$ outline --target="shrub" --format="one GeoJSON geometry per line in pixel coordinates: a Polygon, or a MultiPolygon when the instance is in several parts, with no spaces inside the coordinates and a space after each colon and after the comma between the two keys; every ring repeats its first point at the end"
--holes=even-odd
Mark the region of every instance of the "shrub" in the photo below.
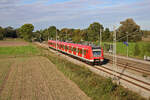
{"type": "Polygon", "coordinates": [[[140,49],[138,45],[138,44],[135,45],[134,56],[136,56],[140,55],[140,49]]]}

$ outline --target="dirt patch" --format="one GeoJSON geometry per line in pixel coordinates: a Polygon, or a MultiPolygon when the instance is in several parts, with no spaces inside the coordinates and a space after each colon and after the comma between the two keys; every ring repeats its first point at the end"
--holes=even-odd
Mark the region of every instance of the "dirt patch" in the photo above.
{"type": "Polygon", "coordinates": [[[29,43],[24,41],[0,41],[0,47],[15,46],[24,46],[29,45],[29,43]]]}
{"type": "Polygon", "coordinates": [[[14,62],[13,63],[11,67],[12,67],[7,80],[4,85],[0,95],[0,99],[5,100],[7,99],[12,100],[34,100],[32,99],[39,100],[89,100],[89,97],[88,97],[71,81],[64,76],[61,72],[57,70],[56,66],[50,62],[47,58],[43,57],[27,57],[25,58],[12,58],[14,62]]]}

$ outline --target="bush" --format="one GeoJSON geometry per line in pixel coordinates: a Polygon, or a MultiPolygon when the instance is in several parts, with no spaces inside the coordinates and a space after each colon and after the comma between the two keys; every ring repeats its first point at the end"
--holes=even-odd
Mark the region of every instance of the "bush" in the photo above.
{"type": "Polygon", "coordinates": [[[105,94],[108,93],[112,92],[117,88],[117,84],[114,84],[110,78],[106,80],[105,80],[102,85],[103,86],[101,86],[103,91],[105,94]]]}
{"type": "Polygon", "coordinates": [[[3,40],[3,35],[4,34],[0,33],[0,40],[3,40]]]}
{"type": "Polygon", "coordinates": [[[136,56],[140,55],[140,50],[138,44],[135,45],[134,56],[136,56]]]}

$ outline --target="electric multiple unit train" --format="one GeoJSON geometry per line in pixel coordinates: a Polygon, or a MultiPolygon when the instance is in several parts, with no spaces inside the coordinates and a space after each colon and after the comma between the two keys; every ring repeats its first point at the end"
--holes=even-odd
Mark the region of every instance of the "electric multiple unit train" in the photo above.
{"type": "Polygon", "coordinates": [[[48,43],[49,47],[64,53],[72,56],[82,60],[93,65],[94,64],[102,64],[103,60],[104,62],[103,49],[100,47],[94,47],[86,45],[78,44],[63,42],[59,41],[49,40],[48,43]],[[57,46],[56,44],[57,43],[57,46]]]}

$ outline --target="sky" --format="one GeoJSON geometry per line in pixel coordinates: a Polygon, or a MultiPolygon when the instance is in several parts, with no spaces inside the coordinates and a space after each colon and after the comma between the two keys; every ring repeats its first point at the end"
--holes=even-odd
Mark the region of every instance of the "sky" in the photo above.
{"type": "Polygon", "coordinates": [[[120,21],[123,21],[128,18],[133,18],[136,23],[141,26],[141,29],[148,30],[150,30],[150,0],[0,0],[0,26],[4,27],[11,26],[15,28],[18,28],[24,24],[29,23],[33,24],[35,26],[35,30],[38,30],[46,28],[53,25],[60,29],[65,28],[79,28],[83,29],[88,27],[91,23],[95,22],[99,22],[101,24],[106,28],[114,29],[113,28],[113,26],[119,27],[120,23],[120,21]]]}

